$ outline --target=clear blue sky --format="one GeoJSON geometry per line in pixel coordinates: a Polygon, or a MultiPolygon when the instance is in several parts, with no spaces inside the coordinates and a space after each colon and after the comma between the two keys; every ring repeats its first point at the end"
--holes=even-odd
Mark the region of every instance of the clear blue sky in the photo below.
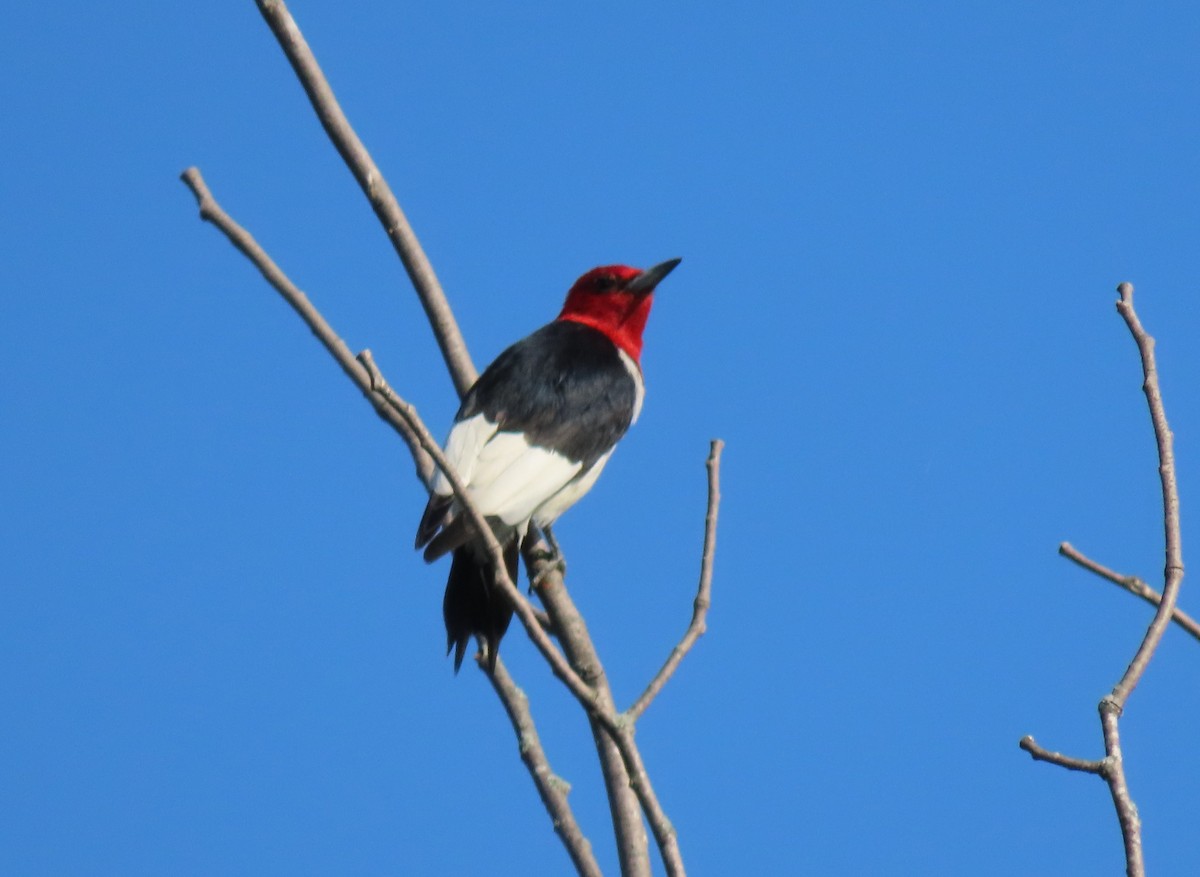
{"type": "MultiPolygon", "coordinates": [[[[591,495],[560,523],[572,588],[627,705],[686,626],[698,568],[708,439],[728,442],[711,630],[639,726],[643,751],[693,874],[1095,875],[1123,870],[1112,806],[1100,781],[1032,762],[1016,745],[1023,733],[1081,757],[1102,753],[1095,704],[1121,673],[1149,618],[1149,608],[1055,556],[1063,539],[1120,570],[1160,581],[1162,557],[1156,463],[1134,347],[1112,306],[1118,281],[1135,282],[1140,315],[1156,339],[1179,460],[1186,550],[1200,475],[1200,171],[1200,20],[1192,3],[821,4],[330,4],[297,0],[291,8],[436,264],[479,365],[555,314],[568,283],[593,264],[685,259],[662,289],[646,338],[646,410],[591,495]]],[[[178,172],[196,163],[219,198],[311,296],[354,350],[366,347],[440,434],[456,408],[452,390],[402,270],[253,4],[13,4],[0,31],[2,304],[0,358],[0,871],[6,874],[558,874],[569,865],[519,762],[511,730],[479,671],[450,672],[439,614],[445,566],[425,567],[410,545],[424,499],[402,446],[247,262],[198,217],[178,172]]],[[[1199,645],[1173,629],[1123,720],[1130,783],[1144,820],[1147,861],[1156,877],[1195,873],[1199,645]]],[[[503,655],[533,700],[550,755],[608,871],[607,814],[582,717],[517,633],[503,655]]]]}

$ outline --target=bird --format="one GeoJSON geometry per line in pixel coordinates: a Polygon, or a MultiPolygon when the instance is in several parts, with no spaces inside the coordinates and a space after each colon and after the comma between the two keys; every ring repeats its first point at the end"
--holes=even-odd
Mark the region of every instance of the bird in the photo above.
{"type": "MultiPolygon", "coordinates": [[[[676,257],[643,270],[625,265],[600,266],[585,272],[570,288],[557,318],[504,350],[482,373],[463,398],[444,446],[444,455],[501,546],[510,580],[516,582],[518,552],[524,540],[544,531],[554,546],[551,525],[593,486],[618,443],[640,414],[645,391],[640,362],[645,328],[657,285],[682,261],[676,257]]],[[[452,557],[443,603],[448,653],[455,651],[454,671],[459,672],[468,643],[474,635],[484,642],[489,670],[494,673],[500,641],[510,624],[513,608],[498,588],[490,555],[454,496],[449,480],[440,469],[431,481],[429,499],[417,529],[415,545],[429,564],[450,553],[452,557]]]]}

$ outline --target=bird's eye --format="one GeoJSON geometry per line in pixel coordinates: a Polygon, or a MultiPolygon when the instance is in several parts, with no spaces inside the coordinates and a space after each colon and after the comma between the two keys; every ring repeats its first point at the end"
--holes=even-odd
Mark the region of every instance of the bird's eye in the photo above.
{"type": "Polygon", "coordinates": [[[610,275],[601,275],[596,278],[594,282],[594,288],[598,291],[607,291],[613,289],[617,283],[616,278],[610,275]]]}

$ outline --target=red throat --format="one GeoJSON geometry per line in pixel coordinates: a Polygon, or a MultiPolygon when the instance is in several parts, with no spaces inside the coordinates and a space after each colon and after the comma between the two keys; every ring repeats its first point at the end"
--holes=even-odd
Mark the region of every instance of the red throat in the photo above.
{"type": "Polygon", "coordinates": [[[639,365],[643,341],[642,336],[649,314],[652,296],[619,293],[605,296],[607,307],[595,307],[596,302],[587,302],[581,307],[569,298],[558,318],[583,324],[599,330],[639,365]]]}
{"type": "Polygon", "coordinates": [[[609,266],[591,270],[577,281],[568,294],[562,310],[557,319],[573,321],[596,329],[604,334],[639,365],[644,331],[652,304],[652,291],[636,292],[607,288],[601,284],[605,278],[625,282],[639,275],[640,270],[626,266],[609,266]]]}

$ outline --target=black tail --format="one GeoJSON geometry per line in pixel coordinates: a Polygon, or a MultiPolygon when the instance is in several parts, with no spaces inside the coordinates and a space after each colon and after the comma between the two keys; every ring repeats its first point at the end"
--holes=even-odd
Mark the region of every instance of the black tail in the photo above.
{"type": "MultiPolygon", "coordinates": [[[[509,626],[513,610],[507,599],[495,584],[491,563],[481,564],[467,546],[454,549],[451,567],[443,602],[443,611],[447,634],[447,655],[453,649],[455,653],[454,669],[457,674],[463,660],[466,648],[472,636],[481,635],[486,643],[489,668],[494,671],[500,641],[509,626]]],[[[505,563],[511,580],[515,583],[517,579],[518,541],[514,538],[504,549],[505,563]]]]}

